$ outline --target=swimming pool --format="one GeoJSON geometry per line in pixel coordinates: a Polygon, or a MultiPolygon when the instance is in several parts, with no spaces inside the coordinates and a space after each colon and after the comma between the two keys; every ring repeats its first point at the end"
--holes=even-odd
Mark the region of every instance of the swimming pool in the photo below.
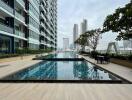
{"type": "MultiPolygon", "coordinates": [[[[125,81],[120,78],[116,76],[111,73],[110,73],[105,70],[104,70],[97,66],[83,59],[84,60],[74,61],[56,61],[43,61],[25,69],[19,71],[7,76],[0,79],[1,81],[16,82],[72,82],[85,83],[83,82],[92,83],[122,83],[125,81]]],[[[78,58],[78,56],[76,56],[76,53],[71,53],[65,52],[67,53],[60,53],[48,56],[48,58],[74,58],[74,57],[78,58]]]]}
{"type": "Polygon", "coordinates": [[[48,60],[52,61],[50,60],[54,61],[58,60],[59,61],[67,61],[65,60],[69,61],[70,60],[71,61],[82,60],[77,54],[76,52],[58,52],[60,53],[51,54],[44,56],[40,56],[33,59],[34,60],[45,60],[50,61],[48,60]]]}

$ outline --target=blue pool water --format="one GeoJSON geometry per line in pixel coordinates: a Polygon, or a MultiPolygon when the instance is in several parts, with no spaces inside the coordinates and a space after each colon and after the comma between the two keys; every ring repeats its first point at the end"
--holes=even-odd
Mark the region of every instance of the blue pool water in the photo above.
{"type": "Polygon", "coordinates": [[[61,53],[51,54],[45,57],[48,58],[79,58],[79,57],[76,52],[59,52],[61,53]]]}
{"type": "MultiPolygon", "coordinates": [[[[44,81],[52,80],[57,81],[66,81],[64,80],[73,81],[91,81],[91,82],[95,80],[98,81],[121,81],[121,79],[114,75],[108,72],[93,64],[85,60],[79,61],[72,61],[68,60],[70,61],[43,61],[34,65],[30,67],[17,72],[7,76],[1,79],[0,80],[15,80],[15,81],[19,80],[26,81],[24,80],[44,81]]],[[[61,53],[53,54],[45,57],[48,58],[80,58],[75,54],[77,53],[71,52],[67,52],[63,53],[61,53]]]]}
{"type": "Polygon", "coordinates": [[[4,78],[4,79],[13,80],[116,80],[117,78],[107,72],[104,71],[97,68],[97,67],[86,61],[65,61],[61,62],[53,61],[48,61],[44,62],[41,62],[29,68],[23,70],[11,75],[4,78]]]}

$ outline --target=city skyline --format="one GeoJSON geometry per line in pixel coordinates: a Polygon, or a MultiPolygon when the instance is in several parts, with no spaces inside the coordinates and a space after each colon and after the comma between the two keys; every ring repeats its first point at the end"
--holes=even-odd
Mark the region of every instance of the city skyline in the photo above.
{"type": "MultiPolygon", "coordinates": [[[[70,44],[72,43],[73,39],[72,35],[73,25],[76,24],[80,25],[83,19],[87,19],[88,21],[88,29],[92,29],[102,27],[104,20],[108,14],[112,14],[117,8],[122,7],[130,1],[131,0],[118,0],[114,1],[110,0],[88,0],[71,0],[73,1],[67,0],[58,0],[58,38],[59,42],[58,43],[58,47],[63,47],[63,46],[60,41],[64,40],[63,39],[63,37],[68,37],[70,40],[70,44]],[[67,6],[68,4],[68,8],[67,6]]],[[[110,32],[109,33],[103,34],[101,41],[100,39],[100,44],[98,48],[102,47],[102,45],[105,49],[108,44],[108,42],[115,41],[115,39],[117,35],[115,32],[115,34],[110,32]],[[106,42],[106,38],[108,38],[107,40],[106,42]]]]}

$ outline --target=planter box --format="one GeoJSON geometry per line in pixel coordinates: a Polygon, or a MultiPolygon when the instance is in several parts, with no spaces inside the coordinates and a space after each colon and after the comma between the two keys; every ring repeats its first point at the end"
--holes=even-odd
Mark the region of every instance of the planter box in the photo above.
{"type": "Polygon", "coordinates": [[[122,60],[114,58],[111,58],[111,62],[119,65],[125,66],[131,68],[132,68],[132,61],[122,60]]]}

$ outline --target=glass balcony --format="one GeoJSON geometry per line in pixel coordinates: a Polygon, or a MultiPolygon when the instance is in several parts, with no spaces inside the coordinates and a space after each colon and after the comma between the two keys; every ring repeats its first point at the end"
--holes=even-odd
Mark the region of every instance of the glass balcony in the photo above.
{"type": "Polygon", "coordinates": [[[15,35],[25,38],[25,34],[22,32],[18,30],[15,30],[15,35]]]}
{"type": "Polygon", "coordinates": [[[45,26],[43,22],[40,22],[40,24],[42,27],[46,27],[45,26]]]}
{"type": "Polygon", "coordinates": [[[41,30],[41,35],[45,37],[46,37],[45,33],[42,31],[41,30]]]}
{"type": "Polygon", "coordinates": [[[20,14],[16,11],[15,12],[15,16],[23,22],[25,23],[25,18],[20,14]]]}
{"type": "Polygon", "coordinates": [[[45,15],[46,13],[46,9],[45,9],[43,4],[41,3],[40,7],[43,12],[44,10],[45,15]]]}
{"type": "Polygon", "coordinates": [[[40,14],[42,19],[44,19],[45,22],[46,20],[46,19],[43,13],[40,14]]]}
{"type": "Polygon", "coordinates": [[[22,0],[16,0],[16,2],[18,2],[24,9],[25,7],[25,2],[22,0]]]}
{"type": "Polygon", "coordinates": [[[45,44],[47,43],[43,40],[41,40],[41,44],[45,44]]]}
{"type": "Polygon", "coordinates": [[[0,31],[2,31],[13,34],[13,29],[10,27],[0,23],[0,31]]]}
{"type": "Polygon", "coordinates": [[[3,8],[5,13],[10,13],[13,14],[13,10],[9,5],[4,2],[0,0],[0,4],[1,8],[3,8]],[[5,11],[6,11],[7,12],[5,12],[5,11]]]}

